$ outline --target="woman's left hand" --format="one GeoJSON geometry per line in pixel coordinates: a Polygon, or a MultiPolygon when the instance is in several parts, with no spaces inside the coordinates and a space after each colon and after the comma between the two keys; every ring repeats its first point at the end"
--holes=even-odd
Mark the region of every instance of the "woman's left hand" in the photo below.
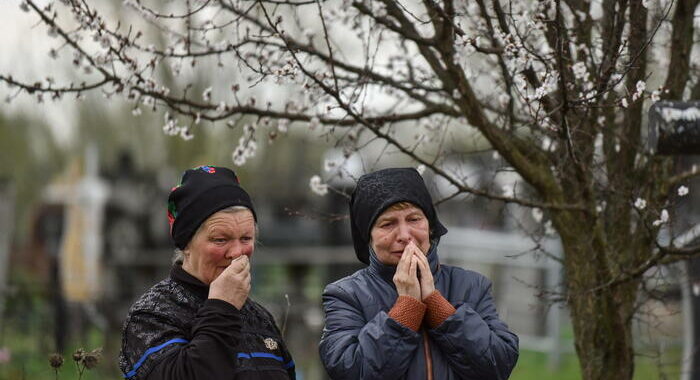
{"type": "Polygon", "coordinates": [[[431,294],[435,291],[434,279],[426,256],[418,247],[414,245],[415,249],[413,251],[414,256],[418,258],[418,269],[420,274],[419,279],[421,290],[421,300],[425,300],[431,294]]]}

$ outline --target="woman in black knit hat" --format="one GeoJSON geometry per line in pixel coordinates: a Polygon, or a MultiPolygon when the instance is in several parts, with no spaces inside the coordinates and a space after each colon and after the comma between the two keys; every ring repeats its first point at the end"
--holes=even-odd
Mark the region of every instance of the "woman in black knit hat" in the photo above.
{"type": "Polygon", "coordinates": [[[502,380],[509,376],[518,358],[518,339],[499,318],[490,292],[491,282],[476,272],[439,264],[438,251],[439,238],[448,231],[439,221],[430,196],[421,176],[414,168],[383,169],[360,177],[350,201],[351,231],[357,258],[368,267],[327,286],[323,295],[325,325],[319,348],[322,361],[332,379],[457,379],[502,380]]]}
{"type": "Polygon", "coordinates": [[[254,250],[257,233],[257,221],[252,202],[233,171],[224,167],[202,166],[185,171],[179,185],[171,191],[168,202],[168,216],[170,223],[170,233],[178,255],[169,277],[152,287],[131,307],[123,328],[120,366],[126,379],[170,380],[201,379],[211,380],[226,379],[295,379],[294,362],[270,313],[248,297],[250,289],[250,258],[254,250]]]}

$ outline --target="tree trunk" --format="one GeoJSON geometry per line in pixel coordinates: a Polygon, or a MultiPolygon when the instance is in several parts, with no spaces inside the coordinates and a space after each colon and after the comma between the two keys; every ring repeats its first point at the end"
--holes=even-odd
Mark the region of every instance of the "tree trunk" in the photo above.
{"type": "Polygon", "coordinates": [[[575,346],[582,372],[582,378],[586,380],[631,380],[634,372],[634,359],[632,329],[632,323],[639,280],[634,280],[610,287],[600,287],[613,278],[609,263],[611,252],[615,252],[622,256],[631,249],[630,245],[619,247],[613,247],[611,242],[606,242],[595,228],[593,222],[580,214],[576,215],[569,214],[556,218],[565,253],[565,261],[567,300],[571,315],[575,339],[575,346]]]}
{"type": "Polygon", "coordinates": [[[626,285],[594,293],[580,288],[579,292],[571,288],[572,293],[588,293],[581,295],[573,295],[569,300],[575,338],[575,346],[579,359],[582,372],[582,378],[588,380],[628,380],[633,378],[634,364],[633,341],[631,333],[631,325],[632,303],[623,300],[630,298],[636,292],[626,285]]]}

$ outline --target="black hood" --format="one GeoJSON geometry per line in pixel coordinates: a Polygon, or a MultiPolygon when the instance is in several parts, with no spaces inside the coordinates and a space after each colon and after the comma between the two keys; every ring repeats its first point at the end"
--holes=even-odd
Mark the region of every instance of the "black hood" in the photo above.
{"type": "Polygon", "coordinates": [[[432,203],[432,199],[422,178],[418,171],[412,168],[388,168],[364,175],[359,179],[350,201],[350,215],[351,229],[354,247],[358,259],[364,263],[369,265],[369,242],[371,229],[375,221],[380,214],[392,205],[399,202],[409,202],[420,208],[429,220],[431,240],[438,238],[446,233],[447,229],[440,223],[432,203]]]}

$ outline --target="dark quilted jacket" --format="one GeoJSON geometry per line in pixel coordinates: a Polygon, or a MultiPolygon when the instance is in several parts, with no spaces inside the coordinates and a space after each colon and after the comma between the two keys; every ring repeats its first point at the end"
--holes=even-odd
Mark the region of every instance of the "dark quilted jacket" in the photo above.
{"type": "Polygon", "coordinates": [[[260,305],[249,299],[240,311],[224,301],[207,299],[208,287],[184,271],[179,265],[175,265],[169,277],[152,287],[133,305],[123,327],[120,366],[125,378],[136,380],[146,379],[151,380],[166,379],[170,380],[189,379],[221,380],[244,379],[295,379],[294,364],[271,315],[260,305]]]}
{"type": "Polygon", "coordinates": [[[427,379],[426,352],[429,352],[434,380],[464,379],[483,380],[508,378],[518,358],[518,339],[499,318],[492,298],[490,281],[478,273],[451,266],[440,265],[435,242],[428,256],[437,289],[456,308],[456,312],[435,329],[429,329],[424,325],[417,333],[387,316],[398,296],[392,280],[396,268],[380,263],[372,251],[368,267],[327,286],[323,295],[323,306],[327,317],[320,345],[321,359],[332,379],[427,379]]]}

